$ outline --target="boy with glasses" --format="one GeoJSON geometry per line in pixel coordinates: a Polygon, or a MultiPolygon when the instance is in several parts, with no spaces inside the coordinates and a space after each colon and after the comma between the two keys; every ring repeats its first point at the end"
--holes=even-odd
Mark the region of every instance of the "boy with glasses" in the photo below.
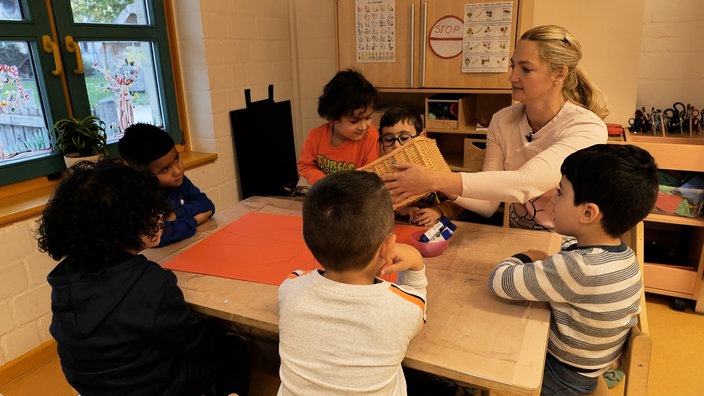
{"type": "MultiPolygon", "coordinates": [[[[379,126],[380,134],[379,140],[381,147],[382,155],[387,155],[418,136],[425,136],[422,120],[419,113],[407,105],[396,105],[391,107],[382,115],[379,126]]],[[[443,216],[449,219],[455,219],[463,212],[463,208],[447,199],[444,195],[438,195],[438,193],[432,193],[409,205],[396,211],[397,215],[409,217],[410,222],[423,226],[429,227],[434,224],[443,216]]]]}

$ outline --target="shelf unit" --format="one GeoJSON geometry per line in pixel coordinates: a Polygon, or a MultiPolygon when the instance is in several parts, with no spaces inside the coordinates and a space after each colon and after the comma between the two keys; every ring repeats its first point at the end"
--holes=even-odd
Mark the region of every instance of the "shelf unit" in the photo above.
{"type": "Polygon", "coordinates": [[[475,127],[478,121],[487,126],[492,115],[497,111],[511,104],[511,90],[425,90],[401,91],[380,89],[380,93],[375,106],[381,111],[388,106],[401,103],[409,105],[416,109],[421,114],[425,114],[426,99],[438,93],[449,93],[461,96],[476,96],[476,100],[472,101],[473,107],[470,111],[469,125],[463,125],[457,128],[426,127],[427,136],[435,140],[443,156],[452,170],[473,172],[481,170],[480,160],[474,161],[474,166],[467,167],[468,161],[475,156],[474,150],[464,145],[474,143],[480,147],[486,140],[486,129],[475,127]]]}
{"type": "MultiPolygon", "coordinates": [[[[644,242],[645,270],[644,276],[646,292],[670,296],[695,301],[695,312],[704,314],[704,217],[692,218],[652,213],[644,220],[643,235],[640,236],[644,242]],[[670,250],[659,255],[657,251],[648,250],[656,246],[665,246],[670,250]]],[[[704,137],[659,137],[626,133],[624,141],[619,142],[609,141],[615,144],[634,144],[650,152],[656,160],[659,169],[704,172],[704,137]]],[[[684,306],[676,303],[676,308],[684,306]]]]}

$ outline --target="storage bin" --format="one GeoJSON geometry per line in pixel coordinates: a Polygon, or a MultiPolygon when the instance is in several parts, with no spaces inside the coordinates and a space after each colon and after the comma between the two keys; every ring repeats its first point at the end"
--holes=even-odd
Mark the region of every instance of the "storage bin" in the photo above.
{"type": "Polygon", "coordinates": [[[654,213],[668,214],[694,218],[702,215],[702,211],[704,200],[704,189],[675,187],[660,185],[656,204],[653,210],[654,213]]]}
{"type": "Polygon", "coordinates": [[[482,171],[486,147],[486,139],[480,139],[464,138],[464,145],[463,168],[469,171],[482,171]]]}
{"type": "Polygon", "coordinates": [[[472,123],[473,111],[475,104],[475,96],[472,95],[466,96],[455,94],[438,94],[425,99],[425,121],[426,130],[432,130],[433,128],[448,129],[461,129],[466,127],[472,123]]]}

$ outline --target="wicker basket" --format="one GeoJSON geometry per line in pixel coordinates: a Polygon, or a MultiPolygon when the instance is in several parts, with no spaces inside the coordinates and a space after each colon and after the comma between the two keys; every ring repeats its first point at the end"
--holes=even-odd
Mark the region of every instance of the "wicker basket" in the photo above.
{"type": "MultiPolygon", "coordinates": [[[[439,150],[434,139],[421,136],[414,139],[390,153],[383,156],[373,162],[357,169],[375,173],[381,175],[397,171],[392,165],[393,162],[398,163],[411,163],[421,165],[428,168],[436,170],[452,172],[439,150]]],[[[394,210],[408,205],[422,197],[422,194],[408,197],[404,200],[393,205],[394,210]]]]}

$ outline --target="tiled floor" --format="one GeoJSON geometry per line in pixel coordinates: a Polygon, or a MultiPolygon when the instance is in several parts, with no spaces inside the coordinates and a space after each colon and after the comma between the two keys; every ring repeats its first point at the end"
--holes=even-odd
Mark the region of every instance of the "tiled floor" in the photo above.
{"type": "MultiPolygon", "coordinates": [[[[694,314],[689,306],[683,313],[670,308],[672,298],[655,295],[646,295],[650,330],[653,341],[653,350],[647,396],[698,396],[704,394],[704,315],[694,314]]],[[[28,375],[0,388],[0,394],[7,396],[32,396],[36,395],[73,396],[77,394],[66,383],[61,372],[58,358],[54,358],[28,375]]],[[[273,345],[256,344],[253,353],[263,358],[254,363],[256,369],[253,373],[251,396],[268,396],[275,395],[278,388],[276,350],[273,345]]]]}

